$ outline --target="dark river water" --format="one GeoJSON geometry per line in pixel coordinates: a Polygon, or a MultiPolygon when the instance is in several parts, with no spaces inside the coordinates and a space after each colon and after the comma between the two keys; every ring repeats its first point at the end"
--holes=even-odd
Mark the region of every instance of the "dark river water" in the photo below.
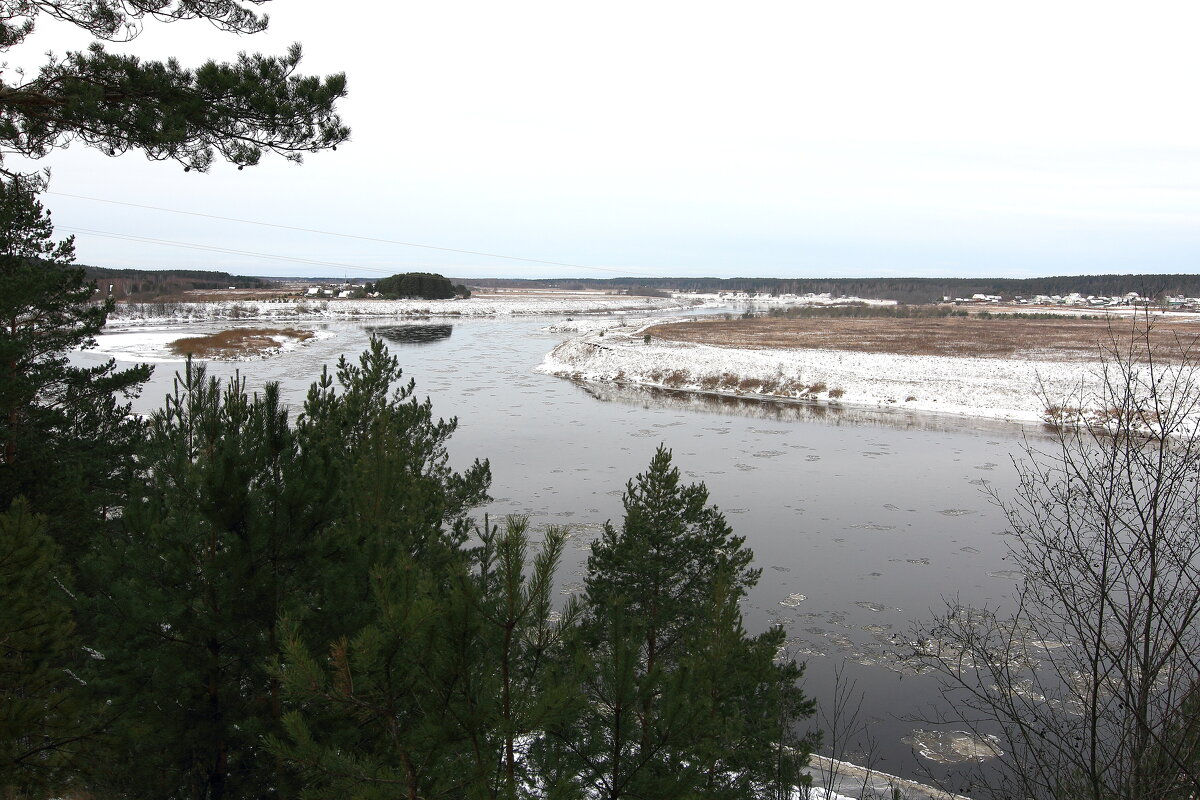
{"type": "MultiPolygon", "coordinates": [[[[890,656],[914,625],[955,598],[976,605],[1005,603],[1015,580],[1004,568],[1005,521],[985,492],[985,483],[1004,497],[1016,483],[1011,458],[1020,456],[1023,437],[1038,437],[1037,429],[952,417],[715,399],[574,383],[534,372],[544,355],[564,337],[541,330],[558,319],[501,318],[420,324],[386,322],[297,324],[323,333],[321,338],[270,359],[210,365],[213,375],[244,374],[251,388],[276,380],[296,408],[323,365],[360,352],[376,328],[440,416],[458,416],[459,428],[451,443],[452,460],[461,468],[477,457],[490,459],[494,478],[490,514],[526,513],[534,526],[567,525],[574,531],[558,581],[564,594],[580,587],[589,542],[606,519],[620,520],[623,484],[646,466],[660,442],[672,450],[676,466],[692,481],[703,481],[737,533],[745,536],[763,572],[744,609],[750,631],[781,622],[798,657],[807,662],[806,690],[827,703],[838,666],[864,696],[863,713],[874,741],[874,767],[913,778],[944,769],[917,755],[901,740],[929,724],[916,721],[926,707],[939,702],[934,679],[897,670],[890,656]]],[[[146,410],[159,407],[180,362],[161,362],[137,407],[146,410]]],[[[145,338],[144,334],[115,332],[103,342],[105,351],[138,350],[121,344],[145,338]]],[[[192,335],[222,327],[196,324],[159,332],[192,335]]],[[[863,759],[862,744],[844,756],[863,759]]],[[[88,352],[76,357],[90,362],[100,356],[88,352]]]]}

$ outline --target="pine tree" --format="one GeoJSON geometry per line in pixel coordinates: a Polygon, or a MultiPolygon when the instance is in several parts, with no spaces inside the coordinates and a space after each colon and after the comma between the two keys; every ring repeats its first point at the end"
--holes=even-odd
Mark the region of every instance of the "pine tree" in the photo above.
{"type": "Polygon", "coordinates": [[[297,631],[288,639],[281,673],[295,710],[286,717],[287,736],[275,742],[275,750],[304,773],[307,793],[314,798],[367,797],[462,797],[499,798],[538,797],[530,789],[541,784],[528,756],[531,746],[570,704],[569,686],[552,673],[564,633],[576,620],[570,607],[556,620],[550,612],[553,576],[566,536],[553,529],[530,563],[525,520],[509,517],[503,528],[481,529],[482,546],[441,562],[418,561],[402,550],[392,554],[392,562],[373,565],[367,579],[373,590],[371,615],[362,628],[328,644],[326,659],[316,659],[297,631]]]}
{"type": "Polygon", "coordinates": [[[345,78],[340,73],[323,79],[296,74],[302,53],[298,44],[279,57],[242,53],[234,63],[207,62],[195,70],[182,68],[174,58],[161,63],[106,51],[100,41],[127,41],[136,37],[146,21],[202,20],[233,34],[252,34],[266,30],[267,18],[232,0],[32,0],[8,5],[0,23],[0,55],[27,41],[44,17],[74,25],[99,40],[85,50],[54,57],[28,80],[21,71],[5,71],[17,79],[0,81],[0,158],[7,153],[37,158],[77,140],[115,156],[137,148],[154,160],[172,159],[184,164],[186,169],[206,170],[217,154],[241,167],[258,163],[264,152],[274,152],[297,162],[305,152],[334,147],[348,138],[349,132],[334,111],[334,103],[345,94],[345,78]]]}
{"type": "Polygon", "coordinates": [[[814,742],[795,734],[794,724],[814,710],[796,685],[802,671],[793,661],[776,659],[784,637],[781,628],[751,638],[744,630],[738,604],[760,573],[750,567],[753,556],[715,507],[707,505],[708,493],[702,483],[683,487],[668,450],[660,446],[647,471],[628,483],[624,499],[626,514],[620,530],[608,524],[592,548],[585,585],[584,617],[575,642],[574,675],[582,698],[576,718],[552,730],[537,754],[545,774],[562,776],[579,791],[594,785],[603,798],[684,797],[757,798],[788,795],[789,787],[803,783],[798,772],[814,742]]]}
{"type": "Polygon", "coordinates": [[[486,720],[500,742],[498,777],[493,788],[495,796],[514,799],[529,794],[529,787],[537,787],[544,781],[534,773],[530,753],[547,728],[568,718],[576,697],[570,684],[555,668],[563,657],[565,641],[578,623],[579,606],[573,597],[559,613],[554,610],[551,597],[554,579],[566,541],[566,532],[558,527],[547,528],[541,548],[530,562],[528,555],[527,518],[507,517],[503,529],[487,529],[486,519],[478,556],[477,602],[486,621],[483,645],[488,654],[479,695],[495,697],[486,720]]]}
{"type": "Polygon", "coordinates": [[[620,604],[643,631],[649,669],[663,659],[673,664],[688,627],[707,606],[720,576],[728,582],[728,589],[738,600],[756,583],[761,571],[750,567],[754,553],[744,546],[745,537],[735,536],[716,506],[707,506],[708,492],[703,484],[681,486],[679,470],[671,466],[671,452],[661,445],[652,459],[649,469],[628,482],[623,500],[625,516],[620,530],[607,523],[589,558],[585,590],[586,603],[593,609],[620,604]]]}
{"type": "Polygon", "coordinates": [[[311,560],[320,558],[319,537],[325,520],[321,506],[311,506],[297,475],[304,468],[275,386],[251,399],[237,378],[223,388],[190,362],[163,410],[154,415],[142,457],[144,485],[129,500],[119,529],[99,543],[87,569],[93,586],[99,587],[91,610],[97,629],[95,647],[105,658],[93,664],[88,687],[113,705],[119,717],[112,733],[120,750],[129,756],[109,779],[128,796],[213,798],[267,795],[281,783],[261,749],[261,740],[282,713],[278,689],[265,670],[277,647],[276,620],[311,560]]]}
{"type": "MultiPolygon", "coordinates": [[[[432,419],[430,404],[415,401],[412,382],[392,390],[402,375],[397,363],[377,339],[356,365],[340,362],[336,381],[326,373],[313,388],[294,429],[274,384],[251,398],[238,378],[223,387],[190,362],[163,410],[153,416],[141,463],[143,483],[126,506],[120,533],[104,539],[89,567],[93,586],[102,587],[93,609],[103,661],[95,662],[90,686],[121,713],[113,734],[129,757],[109,779],[129,797],[267,797],[296,788],[292,777],[265,749],[267,737],[279,735],[284,706],[279,673],[270,668],[283,646],[280,617],[291,619],[290,635],[323,645],[361,630],[382,587],[403,583],[408,601],[439,603],[445,577],[461,567],[457,544],[466,536],[465,511],[485,498],[489,475],[486,462],[459,474],[447,468],[446,442],[456,423],[432,419]],[[403,563],[420,572],[410,583],[403,563]]],[[[455,629],[439,626],[430,633],[439,637],[455,629]]],[[[430,658],[441,658],[444,650],[430,646],[430,658]]]]}
{"type": "Polygon", "coordinates": [[[111,301],[94,301],[95,286],[85,282],[83,270],[70,267],[74,254],[72,237],[55,243],[50,218],[29,186],[19,180],[0,181],[0,507],[7,508],[16,496],[25,495],[37,511],[49,515],[50,531],[65,549],[65,557],[73,561],[86,546],[85,537],[95,519],[120,502],[125,470],[140,433],[140,425],[129,417],[129,405],[118,400],[135,394],[151,372],[145,365],[117,371],[114,360],[92,367],[72,367],[66,355],[74,349],[92,346],[112,307],[111,301]]]}
{"type": "Polygon", "coordinates": [[[26,502],[19,500],[0,516],[0,797],[62,796],[69,786],[92,727],[91,715],[86,714],[80,683],[70,670],[80,651],[70,611],[70,596],[66,587],[67,571],[58,558],[58,549],[44,531],[44,521],[31,513],[26,502]]]}
{"type": "Polygon", "coordinates": [[[281,675],[289,701],[296,707],[284,719],[285,736],[274,740],[273,749],[303,775],[306,796],[318,800],[340,798],[436,798],[485,797],[495,743],[480,726],[472,701],[480,698],[469,681],[478,671],[482,620],[470,603],[465,574],[445,567],[433,569],[397,552],[391,562],[372,567],[366,581],[371,590],[369,621],[326,645],[324,658],[315,657],[298,629],[289,626],[281,675]]]}

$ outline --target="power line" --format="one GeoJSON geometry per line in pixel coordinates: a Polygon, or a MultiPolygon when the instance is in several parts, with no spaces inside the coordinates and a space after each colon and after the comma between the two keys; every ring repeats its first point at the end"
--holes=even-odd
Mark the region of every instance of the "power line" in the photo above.
{"type": "Polygon", "coordinates": [[[155,211],[213,219],[230,222],[372,242],[493,258],[529,263],[608,272],[624,275],[641,275],[652,278],[649,274],[627,270],[529,258],[486,252],[409,242],[295,226],[169,208],[46,190],[45,194],[155,211]]]}
{"type": "Polygon", "coordinates": [[[362,271],[376,272],[382,274],[391,274],[391,270],[361,266],[339,262],[334,262],[271,254],[179,241],[70,226],[56,226],[61,230],[114,239],[144,243],[159,244],[189,249],[248,256],[265,259],[321,266],[337,267],[362,271]]]}

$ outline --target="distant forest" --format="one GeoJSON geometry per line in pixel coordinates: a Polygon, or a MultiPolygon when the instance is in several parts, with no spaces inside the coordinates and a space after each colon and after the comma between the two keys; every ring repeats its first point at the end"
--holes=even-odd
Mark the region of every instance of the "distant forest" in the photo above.
{"type": "Polygon", "coordinates": [[[456,285],[440,274],[414,272],[391,275],[372,284],[367,284],[367,292],[377,292],[384,298],[448,299],[457,296],[470,297],[470,291],[463,285],[456,285]]]}
{"type": "Polygon", "coordinates": [[[909,303],[939,302],[944,296],[969,297],[976,293],[998,295],[1004,297],[1079,293],[1083,295],[1110,296],[1136,292],[1145,297],[1168,295],[1200,296],[1200,274],[1127,274],[1123,275],[1083,275],[1016,279],[996,278],[647,278],[512,280],[493,279],[471,280],[471,285],[484,288],[547,287],[566,289],[587,289],[626,290],[636,294],[647,293],[641,290],[660,290],[702,292],[743,292],[777,294],[825,293],[892,300],[909,303]]]}
{"type": "Polygon", "coordinates": [[[111,294],[116,300],[129,299],[148,300],[193,289],[227,289],[231,287],[242,289],[260,289],[275,285],[271,280],[253,277],[232,275],[224,272],[197,270],[156,270],[114,269],[81,265],[85,271],[86,279],[95,281],[102,294],[111,294]]]}

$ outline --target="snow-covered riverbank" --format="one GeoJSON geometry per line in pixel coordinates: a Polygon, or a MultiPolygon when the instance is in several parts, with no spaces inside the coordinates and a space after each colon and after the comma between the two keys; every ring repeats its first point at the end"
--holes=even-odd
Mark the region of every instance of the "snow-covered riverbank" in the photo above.
{"type": "Polygon", "coordinates": [[[186,323],[195,321],[278,322],[321,320],[390,319],[416,317],[473,317],[535,315],[595,314],[676,309],[695,305],[696,301],[675,299],[564,292],[529,294],[479,294],[468,299],[438,300],[285,300],[147,303],[121,303],[109,317],[107,326],[114,327],[186,323]]]}
{"type": "Polygon", "coordinates": [[[588,381],[624,383],[770,399],[808,400],[875,407],[892,407],[1027,422],[1043,421],[1049,398],[1067,397],[1096,378],[1087,363],[864,353],[833,350],[746,350],[677,342],[643,341],[642,326],[596,330],[594,322],[580,327],[591,331],[563,343],[549,353],[537,370],[549,374],[588,381]]]}

